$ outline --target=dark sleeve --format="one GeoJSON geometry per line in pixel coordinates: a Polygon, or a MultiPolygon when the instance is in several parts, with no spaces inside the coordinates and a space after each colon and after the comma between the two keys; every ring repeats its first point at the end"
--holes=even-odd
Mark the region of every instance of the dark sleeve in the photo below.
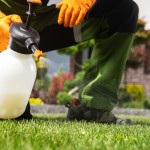
{"type": "Polygon", "coordinates": [[[45,6],[48,4],[49,0],[40,0],[42,1],[42,5],[45,6]]]}

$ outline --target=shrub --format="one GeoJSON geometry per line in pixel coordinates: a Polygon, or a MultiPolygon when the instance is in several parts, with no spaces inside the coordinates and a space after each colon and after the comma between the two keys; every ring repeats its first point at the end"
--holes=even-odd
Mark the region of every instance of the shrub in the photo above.
{"type": "Polygon", "coordinates": [[[85,71],[87,71],[89,69],[90,65],[90,59],[89,59],[85,61],[82,66],[85,71]]]}
{"type": "Polygon", "coordinates": [[[62,91],[63,91],[63,85],[66,79],[67,80],[73,80],[74,78],[73,74],[70,72],[66,73],[63,73],[59,76],[53,76],[51,82],[50,94],[50,98],[56,101],[57,97],[57,94],[62,91]]]}
{"type": "Polygon", "coordinates": [[[84,76],[85,72],[83,70],[82,72],[78,72],[76,75],[74,80],[67,80],[64,82],[63,89],[67,92],[68,92],[76,86],[80,86],[82,83],[84,76]]]}
{"type": "Polygon", "coordinates": [[[42,100],[39,98],[31,98],[30,97],[29,102],[31,105],[40,104],[44,104],[42,100]]]}
{"type": "Polygon", "coordinates": [[[148,108],[148,104],[144,104],[146,103],[145,102],[144,91],[143,86],[139,85],[127,84],[126,88],[124,87],[120,87],[118,91],[118,99],[119,99],[117,104],[119,107],[128,108],[144,108],[145,106],[146,105],[147,105],[148,108]]]}
{"type": "Polygon", "coordinates": [[[144,100],[140,100],[142,101],[133,101],[127,102],[122,105],[123,108],[136,108],[140,109],[144,108],[144,100]]]}
{"type": "Polygon", "coordinates": [[[144,108],[149,109],[150,109],[150,99],[146,98],[145,99],[144,104],[144,108]]]}
{"type": "Polygon", "coordinates": [[[64,104],[71,101],[73,97],[73,96],[70,95],[66,92],[59,92],[57,95],[57,99],[58,97],[57,102],[59,104],[64,104]]]}
{"type": "Polygon", "coordinates": [[[121,107],[123,104],[132,100],[132,97],[130,93],[128,93],[125,87],[120,87],[118,91],[118,101],[117,106],[121,107]]]}
{"type": "Polygon", "coordinates": [[[43,59],[39,59],[35,57],[34,58],[36,64],[37,70],[37,74],[36,79],[44,79],[47,73],[48,69],[48,67],[46,63],[47,59],[45,58],[46,54],[44,52],[43,54],[43,59]]]}
{"type": "Polygon", "coordinates": [[[37,79],[35,83],[35,87],[40,89],[41,90],[48,90],[50,86],[51,82],[50,78],[47,76],[46,75],[43,79],[41,78],[42,79],[37,79]]]}
{"type": "Polygon", "coordinates": [[[131,84],[127,84],[126,86],[127,92],[131,94],[131,95],[135,97],[135,100],[140,100],[144,99],[144,89],[142,85],[131,84]]]}
{"type": "Polygon", "coordinates": [[[127,61],[126,66],[126,67],[130,68],[128,67],[136,69],[142,65],[144,61],[145,53],[144,54],[145,49],[143,47],[137,46],[133,48],[132,48],[127,61]]]}

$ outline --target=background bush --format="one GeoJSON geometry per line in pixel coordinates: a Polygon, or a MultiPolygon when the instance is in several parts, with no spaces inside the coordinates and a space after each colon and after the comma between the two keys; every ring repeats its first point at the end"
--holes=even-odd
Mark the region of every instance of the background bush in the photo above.
{"type": "Polygon", "coordinates": [[[83,70],[82,72],[78,72],[75,77],[75,79],[71,80],[66,80],[64,83],[63,87],[64,91],[68,92],[72,89],[77,86],[81,86],[82,84],[82,83],[85,73],[83,70]]]}
{"type": "Polygon", "coordinates": [[[119,98],[117,105],[118,106],[124,108],[150,108],[150,102],[144,95],[144,89],[142,85],[130,84],[126,84],[128,85],[119,88],[118,93],[118,100],[119,98]]]}
{"type": "Polygon", "coordinates": [[[142,85],[132,84],[127,84],[126,86],[127,92],[131,94],[133,97],[134,95],[135,100],[140,100],[144,99],[144,89],[142,85]]]}
{"type": "Polygon", "coordinates": [[[132,99],[132,97],[130,93],[128,93],[125,87],[120,87],[118,91],[118,101],[117,106],[122,107],[123,104],[131,101],[132,99]]]}
{"type": "Polygon", "coordinates": [[[66,73],[64,72],[62,73],[58,76],[52,76],[51,85],[49,92],[50,90],[50,94],[51,104],[56,104],[57,102],[57,94],[62,91],[64,91],[64,88],[63,88],[65,80],[73,80],[74,78],[73,74],[70,72],[66,73]]]}
{"type": "Polygon", "coordinates": [[[144,108],[149,109],[150,109],[150,99],[149,98],[145,98],[144,103],[144,108]]]}
{"type": "Polygon", "coordinates": [[[72,102],[71,101],[73,97],[74,96],[70,95],[66,92],[59,92],[57,95],[57,99],[58,97],[57,102],[59,104],[64,104],[68,102],[72,102]]]}
{"type": "Polygon", "coordinates": [[[142,101],[133,101],[127,102],[122,105],[122,108],[134,108],[143,109],[144,107],[144,100],[140,100],[142,101]]]}
{"type": "Polygon", "coordinates": [[[31,98],[30,97],[29,102],[31,105],[40,104],[44,104],[42,100],[39,98],[31,98]]]}

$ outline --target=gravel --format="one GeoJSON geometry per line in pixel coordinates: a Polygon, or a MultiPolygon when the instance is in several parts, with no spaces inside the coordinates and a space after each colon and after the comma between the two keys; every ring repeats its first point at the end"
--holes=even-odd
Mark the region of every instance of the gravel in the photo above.
{"type": "MultiPolygon", "coordinates": [[[[31,113],[50,114],[48,113],[55,114],[60,114],[64,113],[63,114],[67,113],[67,108],[65,106],[61,105],[31,105],[31,113]]],[[[112,112],[116,115],[124,115],[139,116],[145,116],[150,117],[150,110],[146,109],[129,109],[119,108],[115,107],[112,112]]]]}

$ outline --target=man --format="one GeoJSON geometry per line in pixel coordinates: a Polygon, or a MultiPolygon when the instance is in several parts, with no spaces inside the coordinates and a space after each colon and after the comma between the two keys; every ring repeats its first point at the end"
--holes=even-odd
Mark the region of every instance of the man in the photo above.
{"type": "MultiPolygon", "coordinates": [[[[115,117],[111,112],[117,101],[117,92],[122,76],[128,55],[130,51],[134,38],[138,16],[138,6],[131,0],[64,0],[55,7],[55,5],[47,6],[46,5],[48,1],[43,1],[44,6],[38,7],[36,12],[37,16],[33,18],[31,25],[34,28],[39,32],[41,39],[39,47],[44,52],[69,46],[94,38],[95,40],[95,45],[92,53],[89,70],[86,73],[84,79],[84,85],[79,94],[79,99],[74,99],[68,106],[69,108],[67,116],[67,120],[81,120],[94,121],[102,123],[107,123],[132,124],[132,121],[128,119],[120,119],[115,117]]],[[[0,0],[0,10],[7,15],[18,14],[24,22],[26,18],[25,12],[29,9],[25,0],[0,0]]],[[[28,119],[32,118],[30,112],[29,103],[26,110],[27,111],[18,119],[28,119]]],[[[0,24],[0,34],[1,41],[4,34],[2,32],[3,28],[0,24]]],[[[1,18],[0,22],[4,22],[6,16],[1,18]]],[[[5,43],[8,44],[8,37],[5,43]]]]}

